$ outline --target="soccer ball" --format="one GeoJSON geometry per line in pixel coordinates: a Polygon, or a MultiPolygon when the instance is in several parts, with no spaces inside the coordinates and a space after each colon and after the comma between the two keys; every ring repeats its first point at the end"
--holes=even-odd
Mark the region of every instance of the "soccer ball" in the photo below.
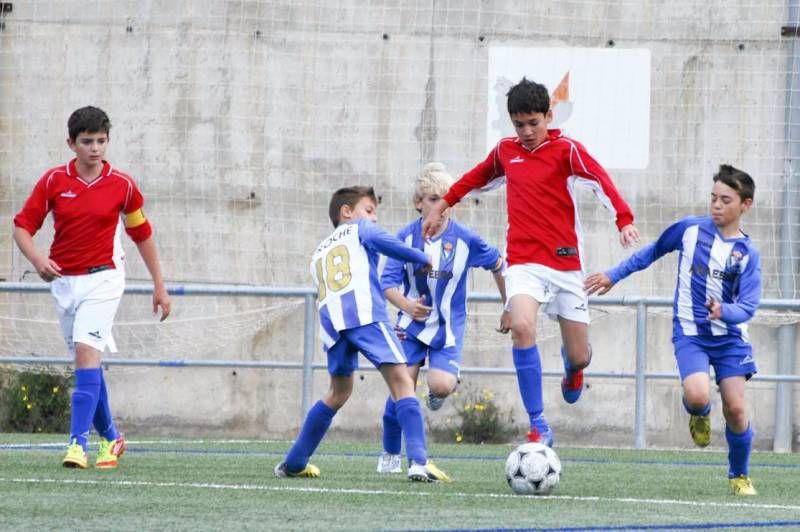
{"type": "Polygon", "coordinates": [[[561,463],[556,453],[549,447],[540,443],[527,443],[521,445],[511,452],[506,461],[505,468],[506,478],[511,489],[519,495],[547,495],[560,483],[561,463]]]}

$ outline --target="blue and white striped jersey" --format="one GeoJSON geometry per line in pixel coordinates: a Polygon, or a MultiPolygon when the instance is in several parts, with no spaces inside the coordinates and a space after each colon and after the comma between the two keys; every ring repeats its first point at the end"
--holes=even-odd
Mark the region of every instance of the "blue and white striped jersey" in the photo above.
{"type": "Polygon", "coordinates": [[[360,219],[353,222],[339,225],[331,234],[320,243],[313,254],[310,266],[311,274],[318,289],[318,308],[320,319],[322,340],[326,351],[339,339],[339,331],[381,321],[388,322],[385,297],[381,288],[377,270],[378,256],[382,254],[424,266],[429,261],[423,252],[409,247],[392,235],[366,219],[360,219]]]}
{"type": "Polygon", "coordinates": [[[433,267],[426,277],[415,276],[413,265],[391,258],[387,262],[381,278],[382,289],[401,287],[405,296],[413,300],[425,295],[425,303],[433,308],[426,322],[416,321],[402,311],[398,313],[398,326],[425,344],[436,349],[462,344],[466,319],[466,289],[467,273],[470,267],[481,267],[495,272],[503,268],[504,262],[498,250],[488,245],[476,233],[451,219],[443,233],[434,239],[425,241],[422,236],[422,220],[418,219],[405,227],[398,233],[398,237],[411,247],[424,250],[425,254],[431,257],[433,267]]]}
{"type": "Polygon", "coordinates": [[[660,257],[674,250],[679,250],[677,283],[673,306],[673,340],[689,335],[710,347],[723,345],[726,340],[748,342],[746,321],[752,318],[759,304],[761,289],[761,272],[759,254],[748,236],[727,239],[722,236],[709,216],[685,218],[668,227],[654,243],[648,245],[606,273],[612,282],[616,283],[636,271],[644,269],[660,257]],[[722,305],[722,319],[708,321],[708,309],[704,306],[712,297],[722,305]]]}

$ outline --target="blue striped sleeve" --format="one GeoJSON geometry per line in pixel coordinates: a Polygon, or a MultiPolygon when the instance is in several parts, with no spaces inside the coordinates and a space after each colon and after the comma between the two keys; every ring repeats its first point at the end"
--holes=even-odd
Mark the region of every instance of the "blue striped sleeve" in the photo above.
{"type": "Polygon", "coordinates": [[[737,324],[742,323],[751,319],[755,313],[760,301],[761,293],[761,271],[759,253],[755,248],[750,247],[749,252],[749,260],[747,266],[740,276],[739,283],[739,293],[735,303],[721,303],[722,310],[721,317],[722,321],[729,324],[737,324]]]}
{"type": "Polygon", "coordinates": [[[670,252],[681,249],[683,235],[687,227],[697,220],[696,218],[685,218],[669,226],[659,237],[656,241],[644,247],[605,273],[610,279],[615,284],[635,272],[645,269],[662,256],[670,252]]]}
{"type": "MultiPolygon", "coordinates": [[[[396,259],[421,264],[428,264],[428,257],[422,251],[410,247],[393,235],[365,219],[358,220],[359,228],[359,234],[361,241],[364,246],[382,254],[386,255],[389,260],[396,259]]],[[[390,265],[387,261],[387,267],[390,265]]]]}
{"type": "Polygon", "coordinates": [[[498,249],[489,245],[479,236],[475,233],[470,231],[469,234],[470,238],[469,247],[469,266],[474,267],[480,267],[493,272],[500,271],[503,265],[503,261],[498,249]]]}

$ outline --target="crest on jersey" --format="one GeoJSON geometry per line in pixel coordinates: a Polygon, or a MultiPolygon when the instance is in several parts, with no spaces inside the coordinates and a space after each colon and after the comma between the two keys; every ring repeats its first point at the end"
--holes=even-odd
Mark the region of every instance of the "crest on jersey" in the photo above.
{"type": "Polygon", "coordinates": [[[726,271],[733,271],[737,272],[741,271],[741,263],[744,257],[743,253],[735,248],[731,253],[726,262],[726,271]]]}
{"type": "Polygon", "coordinates": [[[451,262],[454,257],[454,245],[450,242],[444,242],[442,246],[441,257],[442,262],[451,262]]]}

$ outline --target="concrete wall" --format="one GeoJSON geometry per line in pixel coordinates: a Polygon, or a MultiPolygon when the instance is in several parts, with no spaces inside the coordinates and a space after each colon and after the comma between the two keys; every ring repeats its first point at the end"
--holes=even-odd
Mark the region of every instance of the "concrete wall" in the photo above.
{"type": "MultiPolygon", "coordinates": [[[[711,176],[720,162],[732,162],[750,171],[758,183],[757,206],[747,219],[747,229],[760,245],[764,261],[765,297],[798,297],[778,291],[776,260],[783,174],[786,41],[779,38],[785,15],[783,2],[554,2],[319,1],[315,0],[194,2],[144,1],[65,2],[15,2],[0,34],[0,220],[7,228],[36,180],[48,167],[67,161],[65,121],[71,111],[87,103],[104,107],[114,122],[108,159],[135,176],[147,199],[146,211],[156,227],[164,269],[169,281],[307,286],[307,260],[316,242],[329,231],[326,206],[331,190],[348,183],[372,184],[382,197],[381,224],[396,230],[415,215],[410,205],[411,180],[423,162],[441,160],[457,175],[485,156],[487,48],[492,45],[646,48],[651,49],[651,162],[644,171],[612,171],[614,179],[633,208],[645,240],[654,238],[670,220],[704,211],[711,176]]],[[[114,410],[129,431],[290,437],[299,424],[299,372],[250,370],[110,370],[114,410]]],[[[173,329],[121,327],[124,357],[298,360],[302,351],[302,308],[289,305],[278,313],[270,302],[177,299],[173,329]],[[247,321],[233,336],[222,330],[261,304],[268,319],[247,321]]],[[[561,401],[557,380],[546,380],[547,409],[563,443],[632,443],[633,387],[629,381],[591,380],[587,399],[568,409],[561,401]]],[[[596,370],[630,370],[633,366],[633,320],[631,312],[597,311],[592,334],[596,370]]],[[[16,318],[54,319],[44,300],[0,295],[5,354],[59,349],[55,332],[40,349],[16,318]]],[[[649,441],[667,446],[688,444],[677,382],[650,384],[649,441]]],[[[585,229],[587,269],[601,269],[625,257],[607,213],[587,194],[579,206],[585,229]]],[[[364,373],[349,406],[334,425],[342,433],[376,433],[385,391],[376,373],[364,373]]],[[[480,305],[466,346],[465,365],[510,366],[510,340],[492,335],[497,306],[480,305]]],[[[504,195],[500,191],[459,207],[459,218],[499,246],[504,238],[504,195]]],[[[674,284],[674,260],[667,259],[616,289],[615,294],[670,295],[674,284]]],[[[648,345],[651,369],[673,369],[668,314],[650,318],[648,345]]],[[[760,446],[771,438],[773,385],[749,385],[760,446]]],[[[0,278],[34,280],[27,262],[14,250],[9,231],[0,231],[0,278]]],[[[775,368],[774,318],[755,326],[756,351],[763,372],[775,368]]],[[[513,377],[468,379],[497,392],[497,400],[523,418],[513,377]]],[[[559,368],[558,334],[551,324],[541,324],[545,368],[559,368]]],[[[147,300],[128,297],[117,319],[123,324],[139,323],[147,313],[147,300]]],[[[143,265],[130,245],[129,279],[147,279],[143,265]]],[[[470,283],[473,290],[490,291],[490,276],[477,274],[470,283]]],[[[715,443],[721,443],[721,414],[715,398],[715,443]]],[[[44,250],[53,232],[45,227],[36,242],[44,250]]],[[[316,374],[315,395],[324,392],[326,376],[316,374]]]]}

